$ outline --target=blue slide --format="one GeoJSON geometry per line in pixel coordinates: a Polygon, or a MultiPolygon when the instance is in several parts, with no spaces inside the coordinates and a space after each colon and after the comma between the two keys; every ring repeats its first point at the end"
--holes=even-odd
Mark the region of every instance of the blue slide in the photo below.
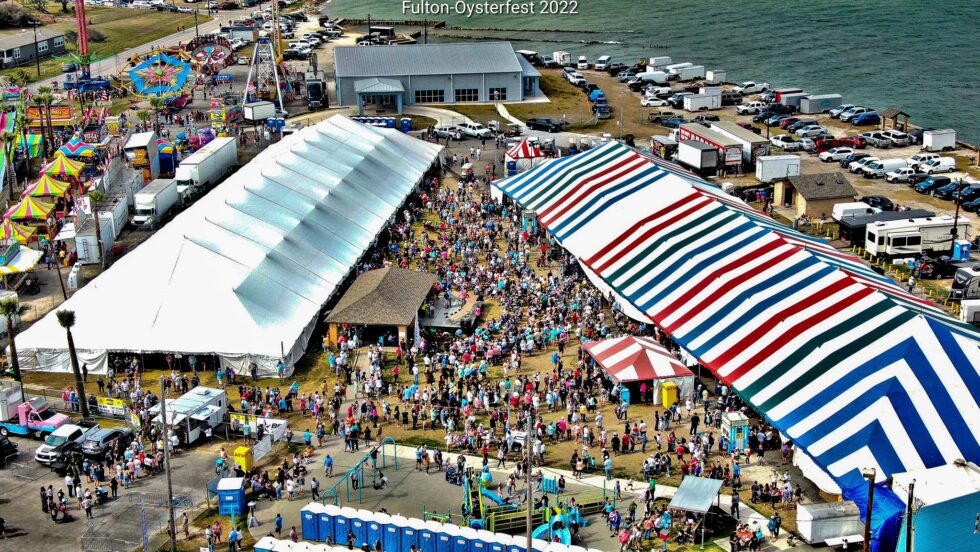
{"type": "Polygon", "coordinates": [[[570,530],[568,528],[569,523],[565,515],[557,515],[552,518],[550,522],[543,524],[533,530],[532,534],[532,538],[540,539],[549,542],[557,542],[567,545],[572,545],[570,530]],[[551,526],[561,522],[561,528],[552,530],[551,526]]]}
{"type": "Polygon", "coordinates": [[[486,499],[494,503],[495,505],[500,506],[505,504],[505,500],[501,497],[495,493],[486,489],[481,489],[481,493],[484,497],[486,499]]]}

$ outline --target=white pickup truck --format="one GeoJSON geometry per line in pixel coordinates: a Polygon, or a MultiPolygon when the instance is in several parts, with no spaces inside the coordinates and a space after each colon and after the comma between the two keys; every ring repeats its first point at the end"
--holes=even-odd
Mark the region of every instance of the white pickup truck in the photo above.
{"type": "Polygon", "coordinates": [[[746,95],[762,93],[770,89],[770,84],[765,82],[757,83],[753,81],[745,81],[732,88],[732,91],[740,93],[744,96],[746,95]]]}
{"type": "Polygon", "coordinates": [[[98,424],[80,422],[76,424],[68,424],[61,426],[47,436],[42,445],[35,451],[35,460],[42,464],[50,466],[60,459],[63,452],[73,447],[72,443],[79,445],[89,436],[100,429],[98,424]]]}
{"type": "Polygon", "coordinates": [[[757,114],[762,109],[766,107],[765,103],[757,101],[736,105],[736,113],[744,115],[753,114],[757,114]]]}

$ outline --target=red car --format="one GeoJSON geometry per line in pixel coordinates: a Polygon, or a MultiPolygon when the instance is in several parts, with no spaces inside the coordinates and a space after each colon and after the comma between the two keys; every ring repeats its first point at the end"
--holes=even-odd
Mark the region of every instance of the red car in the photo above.
{"type": "Polygon", "coordinates": [[[815,139],[816,151],[817,153],[821,153],[830,149],[837,147],[845,146],[846,144],[842,143],[842,140],[834,139],[815,139]]]}
{"type": "Polygon", "coordinates": [[[778,126],[784,129],[788,127],[788,126],[797,122],[800,120],[798,117],[788,117],[780,120],[779,119],[778,126]]]}
{"type": "Polygon", "coordinates": [[[839,140],[841,146],[846,146],[851,147],[857,149],[863,149],[867,147],[867,144],[865,138],[859,135],[854,136],[846,137],[839,140]]]}

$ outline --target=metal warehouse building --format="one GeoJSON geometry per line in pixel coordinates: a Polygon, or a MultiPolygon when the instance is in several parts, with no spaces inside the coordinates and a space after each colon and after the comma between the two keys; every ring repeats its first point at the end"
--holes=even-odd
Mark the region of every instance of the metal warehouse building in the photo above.
{"type": "Polygon", "coordinates": [[[509,42],[484,42],[413,45],[336,47],[334,52],[337,104],[342,105],[359,105],[362,116],[366,106],[374,106],[379,110],[394,110],[401,114],[403,105],[419,103],[447,103],[517,101],[540,95],[540,73],[515,51],[509,42]]]}

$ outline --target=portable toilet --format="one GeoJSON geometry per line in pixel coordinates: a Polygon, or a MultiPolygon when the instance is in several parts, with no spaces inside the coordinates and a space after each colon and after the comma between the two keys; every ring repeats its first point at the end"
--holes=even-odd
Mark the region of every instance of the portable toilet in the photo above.
{"type": "Polygon", "coordinates": [[[556,542],[552,542],[548,544],[546,552],[570,552],[570,546],[568,545],[556,542]]]}
{"type": "Polygon", "coordinates": [[[312,545],[311,550],[313,552],[332,552],[333,546],[322,543],[312,545]]]}
{"type": "Polygon", "coordinates": [[[396,128],[396,118],[390,117],[385,119],[386,127],[386,128],[390,128],[392,129],[396,128]]]}
{"type": "Polygon", "coordinates": [[[459,527],[459,534],[454,537],[454,541],[453,552],[470,552],[470,543],[474,541],[479,537],[475,529],[468,527],[459,527]]]}
{"type": "Polygon", "coordinates": [[[585,548],[577,545],[569,545],[569,548],[570,552],[588,552],[585,548]]]}
{"type": "Polygon", "coordinates": [[[293,552],[314,552],[314,544],[309,542],[303,541],[294,544],[293,548],[293,552]]]}
{"type": "Polygon", "coordinates": [[[425,521],[424,525],[418,532],[418,536],[419,540],[418,547],[419,552],[437,552],[437,536],[442,527],[442,524],[431,520],[425,521]]]}
{"type": "Polygon", "coordinates": [[[437,535],[437,543],[436,552],[454,552],[454,538],[458,535],[460,530],[457,526],[448,523],[442,525],[437,535]]]}
{"type": "Polygon", "coordinates": [[[295,550],[296,544],[289,540],[280,540],[277,545],[276,552],[294,552],[295,550]]]}
{"type": "Polygon", "coordinates": [[[400,118],[400,130],[405,133],[411,132],[412,128],[412,118],[400,118]]]}
{"type": "Polygon", "coordinates": [[[311,502],[301,510],[301,534],[303,539],[313,541],[320,541],[325,540],[326,534],[322,538],[319,533],[319,514],[323,511],[324,507],[320,504],[316,502],[311,502]]]}
{"type": "Polygon", "coordinates": [[[494,533],[484,530],[477,530],[476,535],[471,544],[471,552],[491,552],[491,544],[496,540],[496,536],[494,533]]]}
{"type": "Polygon", "coordinates": [[[526,546],[527,541],[524,535],[519,536],[515,535],[510,537],[510,541],[507,545],[507,552],[528,552],[526,546]]]}
{"type": "Polygon", "coordinates": [[[678,401],[678,387],[676,383],[672,382],[664,382],[662,386],[662,405],[665,409],[669,409],[672,405],[678,401]]]}
{"type": "Polygon", "coordinates": [[[219,515],[243,515],[246,511],[245,488],[245,482],[244,478],[223,478],[217,483],[218,505],[219,515]]]}
{"type": "Polygon", "coordinates": [[[425,523],[423,520],[416,518],[407,518],[407,522],[401,529],[401,543],[400,552],[411,552],[413,546],[418,547],[419,532],[425,527],[425,523]]]}
{"type": "Polygon", "coordinates": [[[369,520],[367,530],[369,547],[373,549],[375,548],[375,543],[384,543],[384,536],[386,525],[390,523],[390,515],[381,512],[373,513],[372,519],[369,520]]]}
{"type": "Polygon", "coordinates": [[[383,549],[398,552],[401,548],[401,543],[402,529],[407,525],[408,521],[405,517],[398,515],[391,515],[384,529],[383,545],[383,549]]]}
{"type": "Polygon", "coordinates": [[[539,539],[532,539],[532,547],[535,552],[546,552],[550,544],[553,544],[545,540],[539,539]]]}
{"type": "Polygon", "coordinates": [[[356,510],[348,507],[341,507],[334,517],[334,541],[335,545],[348,545],[347,537],[352,528],[352,518],[356,517],[356,510]]]}
{"type": "Polygon", "coordinates": [[[485,534],[489,544],[487,548],[488,552],[507,552],[507,545],[511,540],[510,535],[500,534],[487,531],[480,531],[481,537],[485,534]]]}
{"type": "Polygon", "coordinates": [[[336,542],[336,537],[334,527],[334,518],[340,513],[340,508],[331,504],[323,506],[318,515],[318,533],[320,542],[328,542],[332,543],[336,542]]]}
{"type": "Polygon", "coordinates": [[[271,536],[266,536],[261,539],[255,544],[254,548],[255,552],[275,552],[279,549],[277,547],[279,540],[271,536]]]}
{"type": "Polygon", "coordinates": [[[354,546],[356,547],[360,547],[367,542],[367,522],[374,514],[366,510],[356,510],[350,519],[350,531],[352,531],[355,537],[354,546]]]}

